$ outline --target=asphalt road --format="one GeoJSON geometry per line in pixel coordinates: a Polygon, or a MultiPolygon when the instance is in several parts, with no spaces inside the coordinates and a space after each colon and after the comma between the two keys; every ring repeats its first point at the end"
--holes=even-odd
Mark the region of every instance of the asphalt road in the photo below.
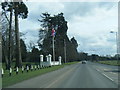
{"type": "Polygon", "coordinates": [[[100,64],[93,63],[91,62],[86,63],[88,64],[84,64],[78,63],[73,65],[67,66],[63,68],[46,74],[30,79],[16,84],[8,87],[9,88],[118,88],[118,83],[117,81],[119,80],[115,81],[116,77],[118,80],[118,72],[113,72],[117,74],[115,74],[108,72],[104,71],[104,69],[107,70],[113,70],[111,69],[115,70],[119,68],[118,67],[114,67],[100,64]],[[108,74],[112,74],[111,75],[110,77],[109,75],[108,77],[108,74]],[[111,80],[111,77],[111,76],[115,79],[112,78],[111,80]]]}

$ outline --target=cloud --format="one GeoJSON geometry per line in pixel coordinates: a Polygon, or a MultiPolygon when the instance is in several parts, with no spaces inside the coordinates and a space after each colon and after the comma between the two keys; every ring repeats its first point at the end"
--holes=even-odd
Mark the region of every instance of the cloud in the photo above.
{"type": "Polygon", "coordinates": [[[69,19],[73,17],[75,15],[83,16],[90,15],[91,12],[94,8],[99,7],[104,7],[111,8],[111,6],[115,3],[108,2],[110,3],[106,3],[92,2],[93,3],[87,2],[71,2],[73,3],[69,2],[25,2],[26,4],[29,8],[28,7],[29,11],[29,14],[28,19],[37,21],[38,18],[40,18],[41,13],[48,12],[51,14],[56,14],[62,12],[64,13],[66,18],[69,19]]]}
{"type": "Polygon", "coordinates": [[[91,53],[93,53],[95,52],[101,55],[102,54],[106,55],[107,54],[115,54],[116,52],[116,46],[115,39],[115,35],[112,35],[111,37],[110,31],[112,30],[117,31],[117,27],[118,23],[117,21],[118,19],[117,7],[116,3],[115,5],[114,3],[111,9],[106,9],[105,6],[105,4],[103,8],[98,7],[94,8],[92,12],[91,11],[91,15],[85,16],[86,17],[76,15],[73,17],[72,18],[68,23],[68,28],[69,26],[68,33],[69,37],[75,36],[79,44],[80,44],[78,48],[78,51],[83,51],[91,53]]]}
{"type": "Polygon", "coordinates": [[[91,37],[87,38],[89,37],[75,36],[76,39],[80,38],[78,39],[80,40],[77,40],[79,44],[78,51],[82,52],[80,51],[82,51],[86,52],[90,54],[95,53],[100,55],[104,55],[108,54],[111,55],[115,54],[116,50],[116,47],[115,42],[113,42],[107,41],[108,36],[104,37],[99,36],[97,37],[92,37],[94,38],[91,37]]]}
{"type": "Polygon", "coordinates": [[[118,14],[117,9],[118,9],[117,4],[117,2],[60,2],[59,1],[57,2],[26,2],[27,7],[28,5],[29,13],[28,18],[25,20],[20,20],[20,30],[24,32],[29,32],[26,37],[27,37],[26,43],[27,41],[27,43],[31,40],[35,41],[36,42],[38,38],[38,30],[40,27],[40,22],[36,21],[41,18],[40,17],[41,13],[48,12],[53,15],[58,13],[63,12],[66,20],[67,20],[68,24],[68,34],[69,38],[75,37],[80,45],[79,44],[78,51],[83,51],[91,53],[93,53],[92,49],[97,51],[93,51],[99,54],[115,54],[116,50],[115,48],[116,48],[115,42],[114,35],[111,36],[109,32],[111,31],[109,30],[115,30],[116,32],[116,28],[118,24],[117,22],[118,18],[118,14]]]}
{"type": "Polygon", "coordinates": [[[26,2],[27,6],[28,6],[30,11],[29,10],[29,14],[28,19],[35,22],[36,21],[42,17],[39,16],[43,13],[47,12],[53,15],[59,13],[63,11],[61,10],[65,7],[64,6],[62,3],[56,2],[26,2]]]}

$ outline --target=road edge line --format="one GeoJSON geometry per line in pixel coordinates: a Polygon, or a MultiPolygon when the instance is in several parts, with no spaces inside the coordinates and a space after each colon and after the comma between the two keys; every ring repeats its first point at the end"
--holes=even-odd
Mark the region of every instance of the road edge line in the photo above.
{"type": "Polygon", "coordinates": [[[115,82],[115,81],[105,74],[101,72],[100,71],[99,69],[95,69],[107,78],[112,81],[115,82]]]}
{"type": "Polygon", "coordinates": [[[103,73],[102,74],[109,79],[114,82],[114,80],[110,78],[110,77],[103,73]]]}

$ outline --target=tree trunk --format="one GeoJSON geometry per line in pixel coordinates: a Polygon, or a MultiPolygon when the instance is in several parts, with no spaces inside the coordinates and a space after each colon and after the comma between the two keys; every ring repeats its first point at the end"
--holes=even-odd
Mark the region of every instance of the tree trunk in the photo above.
{"type": "Polygon", "coordinates": [[[21,53],[20,44],[20,40],[19,33],[18,20],[18,14],[16,2],[15,3],[15,31],[16,45],[16,63],[15,67],[21,67],[22,65],[21,53]]]}
{"type": "Polygon", "coordinates": [[[0,63],[2,63],[2,42],[1,31],[0,34],[0,63]]]}
{"type": "Polygon", "coordinates": [[[4,38],[3,37],[2,35],[2,57],[4,54],[5,60],[6,70],[10,69],[9,68],[8,61],[7,50],[5,49],[7,49],[4,38]]]}
{"type": "Polygon", "coordinates": [[[12,10],[10,11],[10,15],[9,28],[9,46],[8,59],[8,66],[10,69],[11,65],[11,36],[12,24],[12,10]]]}

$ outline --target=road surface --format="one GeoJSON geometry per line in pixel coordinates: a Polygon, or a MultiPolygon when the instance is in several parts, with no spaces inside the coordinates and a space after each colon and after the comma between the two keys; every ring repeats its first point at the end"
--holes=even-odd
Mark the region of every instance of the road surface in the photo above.
{"type": "Polygon", "coordinates": [[[42,75],[28,80],[24,81],[8,87],[9,88],[118,88],[118,68],[117,66],[113,66],[105,65],[89,62],[86,63],[88,64],[83,64],[79,63],[67,66],[58,70],[42,75]],[[115,71],[117,72],[112,72],[115,71]]]}

